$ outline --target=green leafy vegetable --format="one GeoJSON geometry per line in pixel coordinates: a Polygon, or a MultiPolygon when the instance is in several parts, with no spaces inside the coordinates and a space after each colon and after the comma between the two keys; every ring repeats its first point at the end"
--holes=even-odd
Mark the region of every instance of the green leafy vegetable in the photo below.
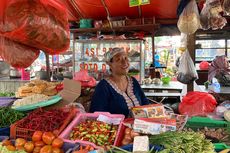
{"type": "Polygon", "coordinates": [[[161,153],[215,153],[213,144],[208,140],[207,140],[203,134],[194,132],[167,132],[159,135],[150,136],[150,144],[159,145],[161,145],[165,147],[165,150],[158,152],[161,153]]]}
{"type": "Polygon", "coordinates": [[[8,107],[3,107],[1,108],[0,109],[0,128],[7,127],[14,123],[15,122],[21,119],[25,116],[25,114],[12,109],[8,107]]]}

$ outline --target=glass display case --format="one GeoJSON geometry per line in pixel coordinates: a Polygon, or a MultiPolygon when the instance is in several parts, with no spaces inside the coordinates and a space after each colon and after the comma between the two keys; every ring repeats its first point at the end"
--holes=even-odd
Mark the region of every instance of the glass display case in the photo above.
{"type": "Polygon", "coordinates": [[[73,48],[74,52],[73,53],[73,71],[76,72],[81,71],[79,70],[84,69],[88,70],[89,74],[99,81],[109,74],[109,66],[105,63],[104,54],[111,49],[115,47],[123,47],[126,52],[128,53],[130,61],[130,68],[129,75],[136,77],[137,80],[140,81],[144,78],[144,72],[145,62],[144,64],[145,53],[143,45],[143,40],[76,40],[72,43],[74,43],[73,48]]]}

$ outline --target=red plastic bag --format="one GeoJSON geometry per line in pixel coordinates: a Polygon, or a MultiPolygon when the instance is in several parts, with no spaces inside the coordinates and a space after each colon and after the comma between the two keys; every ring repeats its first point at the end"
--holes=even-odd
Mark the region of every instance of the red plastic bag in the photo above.
{"type": "Polygon", "coordinates": [[[12,66],[18,68],[25,68],[31,65],[34,61],[34,60],[38,58],[40,51],[37,49],[21,44],[13,41],[4,37],[0,36],[0,56],[8,63],[12,66]]]}
{"type": "Polygon", "coordinates": [[[70,40],[69,36],[70,36],[68,21],[66,8],[58,3],[54,0],[1,0],[0,5],[2,5],[0,8],[1,9],[0,14],[2,23],[0,23],[0,31],[4,36],[9,38],[15,41],[34,47],[38,48],[50,54],[57,54],[61,52],[66,51],[69,47],[70,40]]]}
{"type": "Polygon", "coordinates": [[[216,100],[211,94],[203,92],[199,92],[195,91],[194,92],[190,92],[184,97],[183,97],[182,101],[179,105],[179,110],[180,114],[191,116],[205,116],[209,113],[212,113],[215,109],[217,104],[216,100]]]}
{"type": "Polygon", "coordinates": [[[200,62],[199,66],[200,70],[208,70],[209,68],[209,63],[205,61],[201,61],[203,62],[200,62]]]}
{"type": "Polygon", "coordinates": [[[94,87],[96,84],[96,80],[92,77],[88,75],[88,71],[86,70],[80,70],[80,71],[75,73],[74,76],[74,80],[79,81],[81,82],[81,86],[84,87],[94,87]]]}

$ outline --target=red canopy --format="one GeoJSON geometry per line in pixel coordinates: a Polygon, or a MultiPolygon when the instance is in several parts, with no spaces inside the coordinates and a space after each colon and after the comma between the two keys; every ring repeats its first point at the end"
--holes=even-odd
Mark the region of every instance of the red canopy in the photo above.
{"type": "MultiPolygon", "coordinates": [[[[106,8],[108,8],[108,11],[111,17],[120,16],[125,16],[129,18],[138,18],[139,16],[139,12],[138,7],[129,7],[129,0],[57,0],[67,6],[69,14],[69,20],[71,21],[75,21],[80,19],[81,18],[103,19],[107,19],[107,15],[106,8]],[[105,6],[104,4],[103,6],[103,1],[104,1],[105,6]]],[[[173,19],[177,18],[176,15],[176,11],[179,1],[180,0],[150,0],[150,4],[140,6],[141,17],[155,17],[158,19],[173,19]]]]}

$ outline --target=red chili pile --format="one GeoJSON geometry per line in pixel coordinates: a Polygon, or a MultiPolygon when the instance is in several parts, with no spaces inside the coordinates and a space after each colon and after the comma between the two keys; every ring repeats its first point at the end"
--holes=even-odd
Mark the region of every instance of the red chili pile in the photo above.
{"type": "Polygon", "coordinates": [[[17,127],[29,129],[35,130],[46,131],[53,131],[59,129],[64,122],[65,120],[68,116],[70,112],[66,111],[62,109],[59,109],[45,110],[41,108],[38,109],[32,112],[20,122],[17,125],[17,127]]]}

